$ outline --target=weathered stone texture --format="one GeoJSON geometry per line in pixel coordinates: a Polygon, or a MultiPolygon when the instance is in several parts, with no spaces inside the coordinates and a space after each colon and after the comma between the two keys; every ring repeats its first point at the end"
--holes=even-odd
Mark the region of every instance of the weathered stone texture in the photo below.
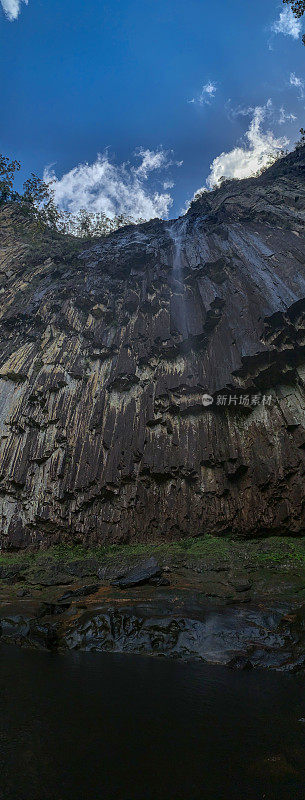
{"type": "Polygon", "coordinates": [[[2,209],[0,224],[0,492],[2,548],[23,547],[29,544],[70,539],[93,542],[159,539],[210,532],[243,536],[284,532],[299,533],[304,531],[305,377],[305,236],[305,153],[302,147],[257,179],[228,183],[199,200],[182,220],[166,223],[158,220],[122,230],[79,251],[61,237],[36,246],[13,206],[2,209]],[[260,403],[249,408],[239,405],[240,394],[261,395],[272,395],[271,406],[260,403]],[[218,406],[216,396],[237,395],[237,405],[218,406]],[[202,404],[205,392],[215,397],[212,407],[202,404]]]}

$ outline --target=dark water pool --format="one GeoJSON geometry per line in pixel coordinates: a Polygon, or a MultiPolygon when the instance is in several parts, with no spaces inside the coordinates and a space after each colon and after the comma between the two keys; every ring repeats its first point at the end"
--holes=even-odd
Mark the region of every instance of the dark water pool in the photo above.
{"type": "Polygon", "coordinates": [[[98,654],[58,655],[0,647],[0,800],[80,800],[210,800],[305,800],[305,720],[305,694],[303,678],[264,672],[234,672],[223,668],[138,657],[98,654]]]}

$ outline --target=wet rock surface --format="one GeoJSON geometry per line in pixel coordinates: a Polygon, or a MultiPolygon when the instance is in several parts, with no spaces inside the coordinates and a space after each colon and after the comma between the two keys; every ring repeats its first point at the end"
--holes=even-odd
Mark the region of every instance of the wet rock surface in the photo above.
{"type": "Polygon", "coordinates": [[[0,211],[0,503],[2,547],[11,550],[72,540],[85,543],[172,540],[176,537],[212,533],[242,537],[287,533],[304,533],[305,373],[305,238],[304,147],[280,161],[259,178],[227,183],[198,200],[183,219],[166,223],[159,220],[124,229],[93,244],[83,245],[64,236],[33,236],[28,223],[9,206],[0,211]],[[261,402],[263,396],[271,397],[270,404],[261,402]]]}
{"type": "Polygon", "coordinates": [[[59,602],[79,597],[84,597],[94,595],[98,591],[99,585],[93,585],[87,586],[86,585],[71,590],[67,592],[59,598],[59,602]]]}
{"type": "Polygon", "coordinates": [[[272,667],[291,670],[303,667],[305,662],[304,645],[304,607],[299,611],[292,623],[286,621],[283,609],[269,608],[262,610],[256,608],[242,609],[237,606],[233,609],[197,608],[197,612],[177,607],[166,613],[152,605],[149,610],[143,606],[136,609],[113,607],[106,610],[84,611],[77,623],[70,626],[64,638],[64,645],[73,649],[100,650],[160,655],[190,659],[199,658],[211,663],[223,664],[240,668],[240,664],[247,663],[248,666],[272,667]]]}
{"type": "Polygon", "coordinates": [[[1,640],[13,642],[20,645],[46,648],[133,653],[187,659],[200,659],[210,663],[227,665],[235,669],[247,669],[261,667],[291,671],[303,670],[305,665],[305,604],[291,610],[291,606],[252,605],[244,607],[237,603],[224,607],[218,606],[193,596],[186,598],[183,592],[177,592],[175,596],[124,598],[123,606],[119,598],[101,589],[97,597],[89,599],[88,606],[73,603],[78,593],[64,602],[60,597],[57,603],[31,604],[19,607],[14,603],[1,610],[1,640]]]}
{"type": "Polygon", "coordinates": [[[143,562],[141,562],[134,568],[130,570],[124,575],[117,576],[114,580],[111,581],[111,585],[122,589],[144,584],[153,581],[154,579],[158,579],[156,585],[160,585],[161,575],[162,570],[154,557],[151,558],[143,562]]]}
{"type": "Polygon", "coordinates": [[[107,557],[78,559],[78,567],[72,559],[60,562],[48,556],[31,556],[22,569],[28,580],[14,584],[0,581],[0,642],[13,642],[23,646],[62,650],[66,649],[134,653],[184,659],[198,659],[240,670],[262,667],[287,671],[303,671],[305,666],[305,544],[303,540],[279,540],[274,539],[247,543],[228,543],[220,553],[218,540],[207,540],[204,551],[199,554],[196,539],[189,543],[189,552],[177,543],[165,551],[159,548],[157,555],[144,556],[122,553],[107,557]],[[43,581],[43,571],[58,574],[59,567],[67,573],[70,565],[75,575],[69,586],[43,581]],[[88,582],[76,576],[87,572],[88,565],[100,574],[99,581],[88,582]],[[33,575],[37,575],[36,562],[40,562],[40,584],[33,584],[33,575]],[[113,586],[114,576],[126,574],[126,585],[118,581],[113,586]]]}

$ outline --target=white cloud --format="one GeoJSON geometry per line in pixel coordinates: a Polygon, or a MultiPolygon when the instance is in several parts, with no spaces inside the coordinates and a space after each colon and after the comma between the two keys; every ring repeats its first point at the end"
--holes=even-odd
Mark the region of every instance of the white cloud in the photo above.
{"type": "Polygon", "coordinates": [[[138,168],[135,170],[136,174],[142,178],[146,179],[152,170],[166,169],[171,166],[181,166],[183,162],[182,161],[178,162],[171,159],[171,153],[160,148],[157,151],[153,151],[139,147],[135,154],[136,156],[142,158],[142,161],[138,168]]]}
{"type": "Polygon", "coordinates": [[[262,124],[270,106],[268,103],[264,106],[255,108],[249,128],[246,132],[246,144],[243,146],[237,146],[227,153],[223,152],[222,154],[215,158],[211,165],[211,171],[206,182],[209,189],[220,184],[222,178],[246,178],[256,174],[261,169],[267,166],[281,151],[285,147],[290,143],[286,137],[276,138],[271,131],[262,132],[262,124]]]}
{"type": "Polygon", "coordinates": [[[210,103],[212,99],[214,99],[217,89],[217,84],[209,80],[205,85],[203,85],[202,89],[199,95],[195,97],[188,101],[190,103],[197,103],[201,105],[210,103]]]}
{"type": "Polygon", "coordinates": [[[290,8],[286,7],[279,15],[279,19],[274,22],[271,27],[272,31],[277,34],[282,34],[293,37],[294,39],[298,39],[300,35],[302,27],[302,23],[301,20],[296,18],[290,8]]]}
{"type": "Polygon", "coordinates": [[[167,217],[169,209],[173,202],[171,195],[167,192],[160,193],[146,185],[149,174],[154,170],[166,169],[174,163],[180,167],[180,163],[172,162],[169,158],[167,153],[161,149],[156,152],[140,148],[136,155],[142,159],[139,166],[133,166],[129,162],[118,165],[111,162],[107,152],[98,156],[95,162],[91,164],[79,164],[61,177],[57,178],[53,171],[47,168],[44,173],[44,180],[52,185],[55,202],[61,210],[70,212],[75,215],[82,207],[91,212],[104,212],[109,219],[122,214],[134,220],[141,218],[148,219],[156,217],[167,217]]]}
{"type": "MultiPolygon", "coordinates": [[[[264,106],[263,105],[264,116],[271,118],[279,124],[283,124],[286,122],[290,122],[294,121],[298,118],[292,113],[287,112],[283,105],[279,110],[275,109],[271,100],[270,97],[264,106]]],[[[231,100],[229,99],[226,104],[227,117],[231,120],[239,117],[254,116],[257,107],[250,106],[248,107],[239,106],[235,107],[231,105],[231,100]]]]}
{"type": "Polygon", "coordinates": [[[155,152],[148,149],[139,148],[136,154],[137,156],[142,158],[142,161],[140,165],[135,171],[137,175],[146,179],[151,171],[165,167],[169,167],[168,157],[168,153],[160,149],[155,152]]]}
{"type": "MultiPolygon", "coordinates": [[[[257,107],[253,106],[232,106],[232,102],[230,98],[225,105],[227,115],[230,120],[240,117],[244,117],[248,116],[253,115],[257,107]]],[[[273,111],[273,103],[270,97],[266,102],[264,106],[264,110],[265,114],[271,115],[273,111]]]]}
{"type": "Polygon", "coordinates": [[[253,106],[243,107],[245,106],[233,106],[231,98],[229,98],[225,104],[225,108],[227,115],[230,120],[234,120],[235,118],[248,116],[255,111],[253,106]]]}
{"type": "Polygon", "coordinates": [[[303,88],[304,90],[304,81],[293,73],[291,73],[290,76],[290,85],[298,89],[300,93],[300,98],[304,96],[303,88]]]}
{"type": "Polygon", "coordinates": [[[282,105],[279,111],[279,118],[278,120],[279,124],[283,124],[290,121],[294,121],[298,118],[292,113],[286,112],[286,111],[282,105]]]}
{"type": "Polygon", "coordinates": [[[21,2],[23,2],[27,5],[29,0],[0,0],[4,12],[9,21],[13,21],[17,19],[21,9],[21,2]]]}

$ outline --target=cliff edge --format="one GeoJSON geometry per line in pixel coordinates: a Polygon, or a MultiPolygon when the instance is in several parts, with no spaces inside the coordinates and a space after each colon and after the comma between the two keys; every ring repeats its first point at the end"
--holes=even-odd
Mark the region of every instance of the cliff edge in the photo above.
{"type": "Polygon", "coordinates": [[[4,550],[63,541],[102,542],[156,541],[212,533],[221,536],[244,537],[279,534],[304,534],[305,394],[305,150],[303,146],[279,161],[259,178],[227,182],[214,192],[204,194],[179,221],[155,221],[122,229],[108,237],[87,244],[49,232],[38,233],[13,203],[0,209],[0,483],[1,545],[4,550]]]}

